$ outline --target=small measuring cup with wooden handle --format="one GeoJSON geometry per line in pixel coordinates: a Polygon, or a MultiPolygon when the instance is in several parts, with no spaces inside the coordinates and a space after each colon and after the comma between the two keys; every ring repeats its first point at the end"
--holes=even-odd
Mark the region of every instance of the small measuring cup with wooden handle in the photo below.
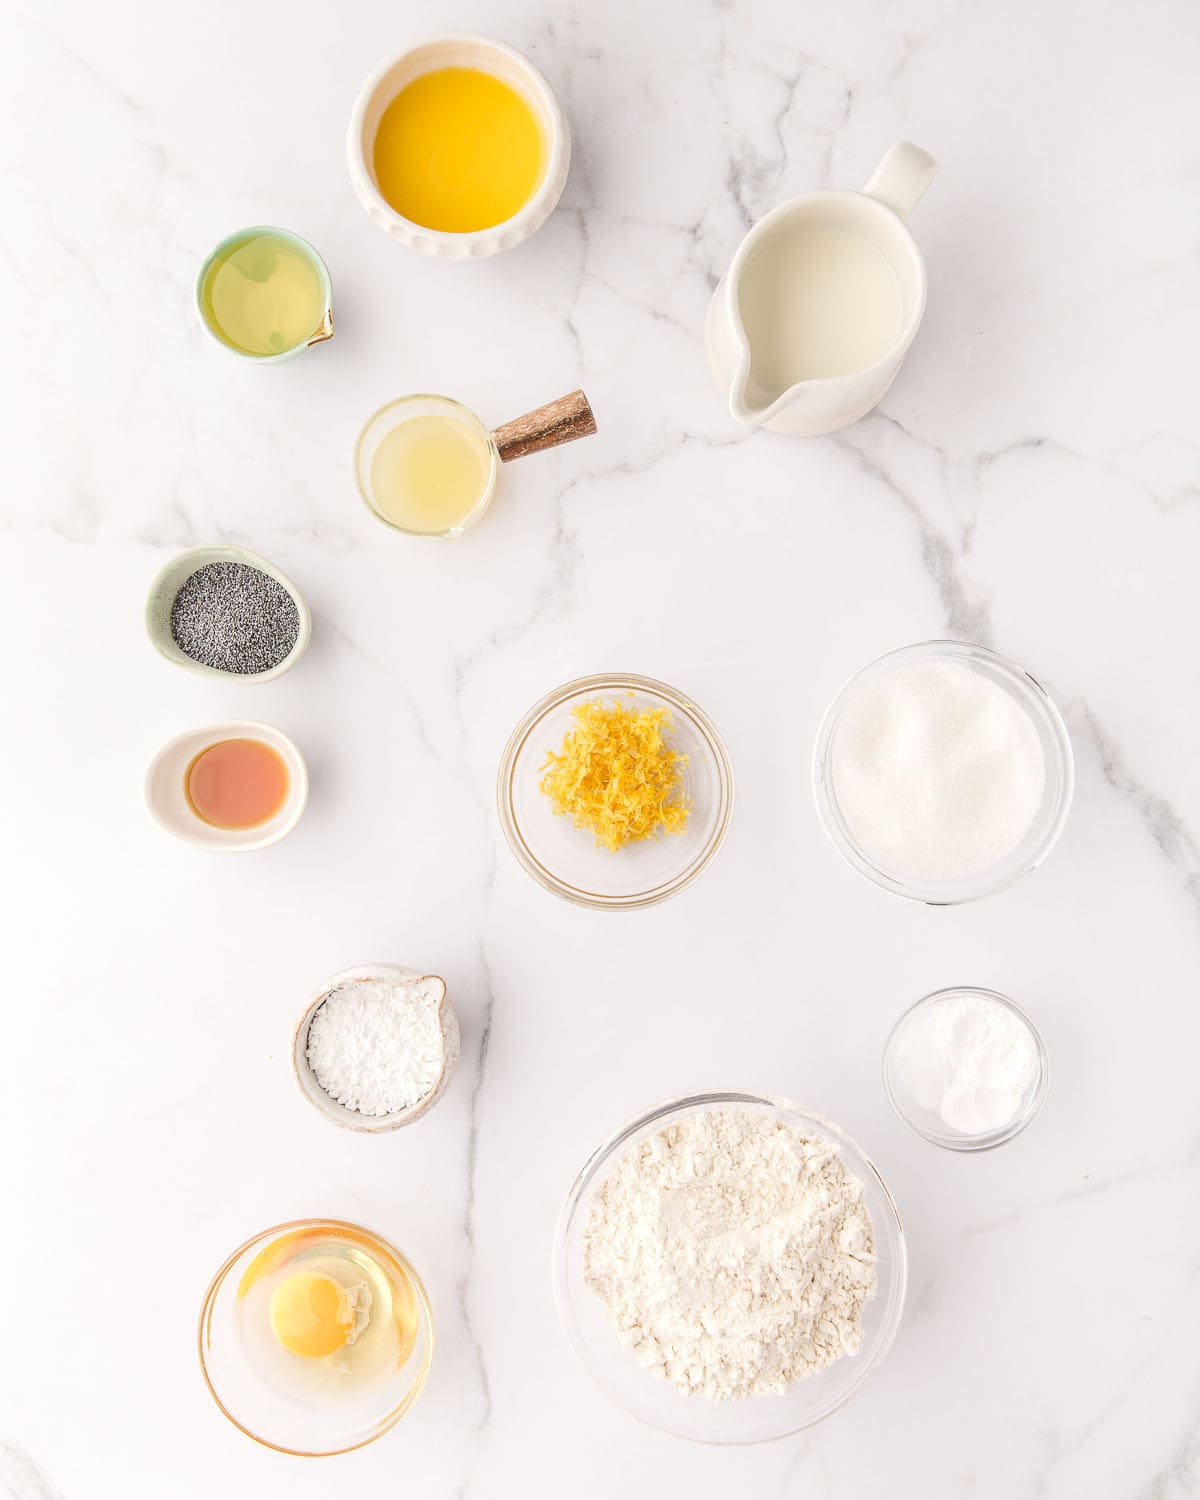
{"type": "Polygon", "coordinates": [[[490,435],[501,461],[506,462],[593,434],[597,431],[595,419],[586,395],[580,388],[493,429],[490,435]]]}
{"type": "Polygon", "coordinates": [[[361,495],[375,515],[386,524],[409,535],[459,537],[482,517],[494,494],[501,464],[596,433],[595,418],[583,390],[576,390],[488,431],[472,411],[447,397],[429,395],[407,396],[390,403],[371,416],[359,437],[355,455],[355,475],[361,495]],[[427,523],[419,503],[411,506],[397,503],[394,494],[381,494],[375,471],[376,457],[403,424],[424,419],[455,422],[465,430],[487,457],[479,493],[469,496],[459,515],[440,512],[427,523]]]}

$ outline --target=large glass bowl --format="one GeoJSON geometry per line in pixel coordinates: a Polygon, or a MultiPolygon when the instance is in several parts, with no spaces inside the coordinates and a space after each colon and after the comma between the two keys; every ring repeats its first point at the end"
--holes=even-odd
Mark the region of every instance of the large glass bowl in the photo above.
{"type": "Polygon", "coordinates": [[[733,1091],[716,1091],[677,1098],[661,1103],[622,1127],[596,1150],[573,1183],[558,1218],[553,1254],[553,1290],[564,1331],[585,1369],[613,1400],[644,1422],[669,1434],[712,1444],[751,1444],[791,1435],[825,1418],[852,1397],[889,1351],[901,1319],[907,1276],[905,1240],[898,1209],[873,1163],[854,1142],[829,1121],[780,1098],[733,1091]],[[633,1144],[694,1113],[723,1107],[759,1112],[832,1142],[845,1166],[862,1184],[876,1239],[878,1288],[863,1312],[864,1339],[860,1350],[795,1383],[782,1395],[714,1403],[699,1395],[683,1393],[642,1366],[632,1351],[624,1348],[597,1295],[584,1283],[584,1239],[593,1196],[633,1144]]]}
{"type": "Polygon", "coordinates": [[[1064,719],[1044,688],[1027,671],[998,653],[973,643],[933,640],[897,649],[877,658],[846,681],[831,702],[820,724],[813,753],[813,788],[819,818],[830,841],[846,861],[869,880],[895,894],[932,905],[950,905],[974,900],[1004,889],[1043,862],[1063,832],[1072,800],[1074,780],[1072,748],[1064,719]],[[1003,858],[979,871],[948,879],[920,879],[887,868],[863,850],[850,831],[836,796],[833,767],[838,728],[857,690],[901,667],[925,662],[944,662],[967,668],[1003,689],[1025,710],[1037,734],[1044,756],[1045,779],[1041,804],[1023,839],[1003,858]]]}
{"type": "Polygon", "coordinates": [[[233,1251],[215,1275],[205,1295],[199,1323],[199,1353],[204,1378],[217,1405],[235,1426],[264,1446],[299,1456],[323,1456],[346,1452],[369,1443],[393,1427],[413,1407],[428,1378],[434,1346],[433,1313],[425,1290],[412,1264],[387,1241],[360,1226],[336,1220],[310,1219],[289,1222],[266,1229],[233,1251]],[[308,1230],[327,1231],[331,1236],[348,1235],[366,1246],[381,1264],[403,1274],[414,1292],[417,1320],[416,1340],[412,1351],[383,1390],[373,1387],[360,1401],[315,1405],[266,1383],[247,1359],[235,1319],[239,1283],[250,1262],[269,1243],[288,1233],[308,1230]]]}
{"type": "Polygon", "coordinates": [[[605,909],[643,908],[661,902],[688,886],[714,857],[729,830],[734,800],[734,777],[729,755],[714,725],[697,705],[677,690],[649,678],[617,673],[582,678],[562,686],[533,706],[510,737],[499,767],[497,797],[500,822],[512,850],[529,874],[547,889],[576,904],[605,909]],[[667,709],[674,721],[668,737],[673,748],[688,756],[683,785],[692,803],[686,830],[628,845],[616,851],[597,846],[591,832],[574,827],[569,817],[555,814],[539,786],[548,751],[559,751],[577,705],[592,700],[619,701],[640,709],[667,709]]]}

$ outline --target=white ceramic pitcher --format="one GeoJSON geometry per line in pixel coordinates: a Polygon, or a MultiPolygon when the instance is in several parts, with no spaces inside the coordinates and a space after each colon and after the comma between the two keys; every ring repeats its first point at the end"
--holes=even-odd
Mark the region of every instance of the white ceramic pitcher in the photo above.
{"type": "Polygon", "coordinates": [[[773,209],[749,231],[713,296],[706,319],[705,342],[709,366],[738,421],[789,435],[815,435],[835,431],[862,417],[881,400],[893,380],[920,324],[926,300],[926,274],[922,257],[904,221],[933,179],[937,163],[917,146],[901,141],[890,149],[862,191],[828,190],[803,195],[773,209]]]}

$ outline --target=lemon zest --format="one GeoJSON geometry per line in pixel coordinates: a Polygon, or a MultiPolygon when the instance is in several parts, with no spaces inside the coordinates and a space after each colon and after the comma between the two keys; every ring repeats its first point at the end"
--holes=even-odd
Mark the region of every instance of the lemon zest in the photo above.
{"type": "Polygon", "coordinates": [[[577,828],[593,831],[597,845],[615,852],[628,843],[646,840],[661,833],[676,834],[686,830],[691,804],[683,785],[688,756],[669,747],[666,736],[674,724],[669,708],[641,709],[615,701],[609,708],[599,699],[578,704],[573,711],[574,726],[565,734],[560,752],[548,751],[539,788],[550,801],[555,814],[569,816],[577,828]]]}

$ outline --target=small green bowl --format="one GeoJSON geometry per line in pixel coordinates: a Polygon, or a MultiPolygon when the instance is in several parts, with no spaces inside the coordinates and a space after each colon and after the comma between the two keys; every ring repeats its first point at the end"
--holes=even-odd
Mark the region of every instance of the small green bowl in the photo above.
{"type": "Polygon", "coordinates": [[[309,242],[290,231],[274,226],[250,226],[228,235],[217,244],[202,264],[195,283],[194,304],[201,326],[211,339],[227,352],[238,358],[257,365],[279,364],[299,356],[315,344],[332,339],[334,332],[331,277],[323,259],[309,242]],[[212,263],[234,243],[259,234],[277,236],[290,244],[315,267],[320,277],[326,310],[321,322],[309,338],[289,349],[275,354],[259,355],[240,349],[230,343],[213,327],[205,313],[203,301],[204,282],[212,263]]]}
{"type": "Polygon", "coordinates": [[[146,631],[151,643],[165,659],[198,675],[248,683],[262,683],[281,676],[299,661],[308,646],[312,627],[311,614],[304,599],[292,581],[270,562],[253,552],[230,546],[201,546],[181,553],[162,568],[150,588],[145,610],[146,631]],[[207,564],[233,562],[256,568],[279,583],[290,595],[297,608],[299,623],[297,638],[290,653],[274,667],[259,673],[232,673],[197,662],[183,652],[175,641],[171,631],[171,611],[176,596],[186,579],[207,564]]]}

